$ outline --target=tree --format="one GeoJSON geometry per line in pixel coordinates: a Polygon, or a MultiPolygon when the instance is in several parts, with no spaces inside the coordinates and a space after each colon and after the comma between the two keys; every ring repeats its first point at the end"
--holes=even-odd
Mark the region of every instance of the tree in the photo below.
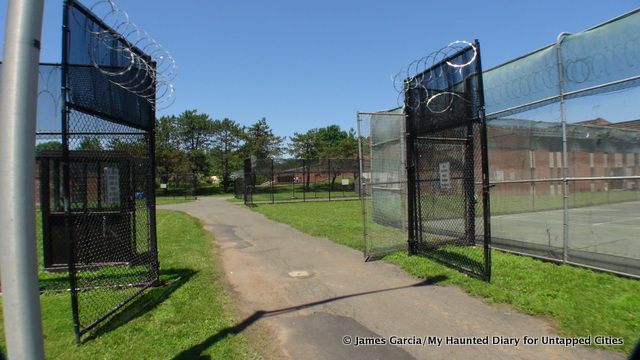
{"type": "Polygon", "coordinates": [[[214,124],[208,114],[198,114],[196,110],[187,110],[178,116],[175,122],[175,136],[180,148],[185,150],[191,166],[191,171],[208,174],[210,169],[210,164],[207,159],[206,152],[211,144],[211,140],[214,124]]]}
{"type": "Polygon", "coordinates": [[[210,136],[213,129],[213,122],[207,114],[198,114],[196,110],[187,110],[178,116],[175,122],[175,129],[178,140],[184,149],[188,151],[203,150],[210,144],[210,136]]]}
{"type": "Polygon", "coordinates": [[[239,124],[232,120],[226,118],[222,120],[215,120],[214,123],[212,136],[213,150],[213,155],[217,161],[218,167],[221,173],[223,190],[227,193],[228,189],[231,172],[240,168],[241,161],[237,153],[240,147],[241,142],[245,134],[243,129],[239,124]]]}
{"type": "MultiPolygon", "coordinates": [[[[312,129],[304,133],[294,133],[294,137],[290,137],[291,143],[290,142],[289,152],[292,156],[303,159],[311,159],[316,158],[319,156],[321,148],[321,143],[317,129],[312,129]]],[[[303,185],[305,190],[309,190],[310,178],[310,171],[305,171],[305,177],[303,180],[303,185]]]]}
{"type": "Polygon", "coordinates": [[[79,150],[102,150],[102,145],[99,139],[95,137],[87,137],[82,140],[79,145],[79,150]]]}
{"type": "Polygon", "coordinates": [[[41,143],[37,144],[35,149],[36,155],[40,155],[42,152],[47,151],[61,151],[62,149],[62,143],[58,141],[48,141],[41,143]]]}
{"type": "Polygon", "coordinates": [[[354,129],[350,128],[349,132],[348,132],[346,137],[342,138],[338,143],[339,155],[337,158],[353,159],[358,157],[358,140],[354,129]]]}
{"type": "MultiPolygon", "coordinates": [[[[358,150],[358,141],[355,132],[352,127],[348,132],[340,129],[339,125],[330,125],[326,127],[318,129],[318,133],[321,143],[320,155],[325,158],[332,159],[352,159],[357,158],[358,150]]],[[[341,175],[345,169],[339,166],[337,166],[332,169],[332,174],[331,185],[333,186],[337,177],[341,175]]]]}
{"type": "Polygon", "coordinates": [[[245,144],[243,148],[243,153],[246,157],[253,155],[260,159],[264,159],[277,157],[283,154],[285,150],[283,143],[286,138],[275,135],[267,123],[266,118],[263,117],[262,119],[245,129],[245,144]]]}
{"type": "Polygon", "coordinates": [[[190,163],[190,161],[180,142],[180,139],[177,128],[178,118],[173,116],[164,116],[158,119],[156,126],[156,157],[157,171],[159,174],[182,173],[189,172],[193,167],[190,163]]]}
{"type": "Polygon", "coordinates": [[[294,136],[290,137],[291,142],[288,150],[291,155],[297,158],[308,159],[316,158],[319,156],[321,149],[321,142],[318,133],[318,129],[312,129],[304,133],[294,133],[294,136]]]}
{"type": "Polygon", "coordinates": [[[116,151],[120,151],[125,152],[130,155],[136,157],[146,157],[146,154],[148,154],[148,143],[143,139],[129,139],[125,140],[116,138],[109,142],[108,148],[116,151]]]}
{"type": "Polygon", "coordinates": [[[348,137],[348,133],[340,129],[340,126],[336,125],[330,125],[323,128],[318,129],[318,136],[320,140],[321,144],[320,156],[324,158],[344,158],[345,156],[340,152],[340,148],[339,143],[348,137]]]}

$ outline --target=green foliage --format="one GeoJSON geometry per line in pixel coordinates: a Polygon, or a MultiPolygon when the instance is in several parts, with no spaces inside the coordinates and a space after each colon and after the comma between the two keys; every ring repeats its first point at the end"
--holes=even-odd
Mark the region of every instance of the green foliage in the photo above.
{"type": "Polygon", "coordinates": [[[159,174],[165,174],[195,172],[204,176],[216,175],[221,176],[223,191],[229,191],[231,180],[231,174],[235,171],[242,169],[244,158],[254,155],[260,158],[275,157],[281,155],[284,149],[283,145],[284,137],[275,136],[264,118],[247,128],[243,127],[233,120],[226,118],[219,120],[210,118],[208,114],[200,114],[195,110],[188,110],[177,116],[164,116],[158,120],[156,130],[156,160],[159,174]]]}
{"type": "Polygon", "coordinates": [[[321,140],[318,134],[318,129],[312,129],[304,133],[296,133],[290,138],[291,142],[288,151],[293,157],[303,159],[313,159],[319,157],[322,146],[321,140]]]}
{"type": "Polygon", "coordinates": [[[291,145],[288,152],[294,157],[307,159],[316,158],[341,159],[354,158],[358,157],[358,141],[354,130],[344,131],[337,125],[330,125],[323,128],[312,129],[304,133],[294,133],[294,137],[290,137],[291,145]]]}
{"type": "Polygon", "coordinates": [[[62,149],[62,143],[58,141],[47,141],[49,142],[44,142],[37,144],[35,149],[36,155],[40,155],[42,152],[47,151],[61,151],[62,149]]]}
{"type": "Polygon", "coordinates": [[[131,141],[127,141],[119,139],[115,139],[110,142],[108,147],[113,150],[118,151],[122,151],[126,152],[135,156],[140,156],[148,154],[148,145],[146,141],[142,139],[131,141]]]}
{"type": "Polygon", "coordinates": [[[212,119],[206,114],[198,114],[197,110],[187,110],[178,116],[175,123],[175,129],[177,138],[181,146],[189,153],[206,149],[210,144],[210,139],[214,125],[212,119]]]}
{"type": "Polygon", "coordinates": [[[208,114],[200,114],[195,110],[188,110],[177,116],[164,116],[158,120],[156,130],[156,159],[159,173],[180,173],[195,172],[202,175],[222,174],[227,183],[231,172],[238,169],[241,165],[239,158],[238,150],[244,136],[242,127],[232,120],[228,119],[220,120],[212,120],[208,114]]]}
{"type": "Polygon", "coordinates": [[[236,122],[225,117],[223,120],[214,120],[212,139],[213,146],[211,154],[214,159],[214,168],[216,172],[222,175],[222,187],[225,192],[229,191],[230,178],[231,172],[242,168],[242,159],[238,151],[240,147],[244,132],[243,128],[236,122]]]}
{"type": "Polygon", "coordinates": [[[101,143],[99,139],[95,137],[86,137],[80,142],[78,150],[102,150],[103,148],[101,143]]]}
{"type": "Polygon", "coordinates": [[[286,137],[281,137],[274,134],[272,130],[267,123],[266,118],[263,117],[254,124],[245,129],[245,135],[244,137],[245,143],[242,150],[245,157],[255,156],[259,159],[264,159],[277,157],[283,154],[285,149],[283,143],[286,137]]]}

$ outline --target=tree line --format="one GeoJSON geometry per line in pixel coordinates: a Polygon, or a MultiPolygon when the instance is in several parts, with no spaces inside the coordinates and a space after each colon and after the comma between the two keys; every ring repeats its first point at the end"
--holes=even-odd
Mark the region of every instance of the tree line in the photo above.
{"type": "Polygon", "coordinates": [[[347,131],[343,130],[337,125],[311,129],[304,133],[294,133],[286,145],[287,137],[275,135],[264,117],[250,126],[242,126],[237,122],[228,118],[220,119],[213,119],[208,114],[200,113],[196,110],[188,110],[178,115],[166,116],[159,119],[156,128],[156,160],[158,173],[175,173],[194,172],[206,175],[221,175],[223,191],[229,191],[232,173],[243,168],[243,159],[253,156],[259,159],[278,158],[287,155],[304,159],[319,158],[353,158],[357,156],[357,138],[353,128],[347,131]]]}
{"type": "MultiPolygon", "coordinates": [[[[343,130],[337,125],[311,129],[304,133],[294,133],[287,142],[287,137],[275,135],[264,117],[250,126],[243,126],[231,119],[212,119],[210,115],[193,110],[188,110],[178,115],[163,116],[156,122],[156,156],[157,174],[187,173],[197,173],[205,176],[220,175],[223,191],[230,191],[231,174],[243,168],[243,160],[253,155],[259,159],[278,158],[288,155],[297,158],[309,159],[320,158],[343,159],[357,157],[357,139],[353,128],[347,131],[343,130]]],[[[76,150],[132,150],[139,145],[144,152],[144,143],[122,143],[115,141],[105,145],[99,138],[86,137],[78,146],[76,150]]],[[[61,150],[61,143],[57,141],[39,143],[36,147],[36,154],[46,150],[61,150]]]]}
{"type": "MultiPolygon", "coordinates": [[[[243,126],[231,119],[213,119],[208,114],[200,113],[196,110],[188,110],[178,115],[162,116],[156,123],[156,174],[197,173],[205,176],[218,175],[222,176],[221,183],[224,191],[229,191],[232,173],[242,169],[244,159],[253,155],[259,159],[280,158],[287,154],[295,158],[308,159],[322,158],[329,159],[350,159],[358,156],[358,142],[354,129],[343,130],[337,125],[331,125],[321,128],[315,128],[303,133],[293,133],[286,145],[287,137],[275,135],[264,117],[250,126],[243,126]]],[[[130,152],[140,146],[140,151],[144,152],[144,142],[122,142],[115,140],[108,141],[95,137],[86,137],[80,143],[75,150],[126,150],[130,152]]],[[[57,141],[49,141],[36,145],[36,154],[49,150],[61,150],[62,144],[57,141]]]]}

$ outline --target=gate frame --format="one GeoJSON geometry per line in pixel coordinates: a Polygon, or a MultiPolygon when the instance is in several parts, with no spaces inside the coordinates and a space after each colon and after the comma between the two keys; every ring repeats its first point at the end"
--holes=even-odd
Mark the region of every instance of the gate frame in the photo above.
{"type": "MultiPolygon", "coordinates": [[[[74,9],[79,11],[100,26],[111,31],[115,34],[119,34],[79,1],[73,0],[65,0],[62,5],[63,9],[61,73],[61,126],[62,148],[62,195],[64,203],[64,237],[69,246],[68,267],[73,326],[76,343],[81,345],[81,338],[149,288],[161,285],[157,244],[155,174],[156,176],[155,145],[155,121],[154,119],[149,128],[145,128],[138,124],[127,123],[105,118],[99,114],[94,114],[89,110],[76,107],[69,102],[69,85],[68,78],[70,45],[70,12],[74,9]],[[93,321],[83,326],[80,322],[79,291],[77,284],[77,246],[73,231],[71,204],[71,189],[70,166],[71,158],[69,146],[69,124],[70,114],[72,110],[90,115],[94,115],[109,123],[122,125],[142,131],[147,144],[150,170],[149,179],[145,190],[147,201],[150,261],[149,265],[153,278],[149,278],[147,283],[137,284],[139,289],[93,321]]],[[[138,56],[146,58],[155,70],[155,64],[148,55],[134,45],[129,43],[138,56]]],[[[155,95],[155,79],[150,90],[155,95]]],[[[155,108],[151,117],[155,119],[155,108]]],[[[122,41],[128,43],[123,37],[122,41]]]]}
{"type": "MultiPolygon", "coordinates": [[[[491,278],[491,246],[490,211],[490,190],[488,158],[488,142],[486,121],[480,45],[476,38],[472,44],[476,51],[475,66],[475,72],[477,77],[478,117],[470,123],[457,125],[461,127],[467,124],[467,128],[472,128],[475,122],[480,125],[481,160],[483,207],[483,236],[484,274],[478,274],[456,267],[456,269],[490,282],[491,278]]],[[[406,170],[407,178],[408,252],[410,256],[417,255],[421,224],[417,224],[417,195],[416,186],[417,174],[416,167],[418,156],[416,149],[416,130],[414,126],[414,116],[407,109],[410,77],[404,80],[404,90],[405,98],[404,107],[406,135],[406,170]]],[[[434,67],[452,60],[468,51],[467,46],[440,61],[421,73],[427,72],[434,67]]],[[[469,232],[469,226],[465,225],[465,232],[469,232]]],[[[475,237],[475,233],[465,235],[475,237]]],[[[473,227],[475,228],[475,215],[473,227]]],[[[453,128],[452,126],[443,129],[453,128]]]]}

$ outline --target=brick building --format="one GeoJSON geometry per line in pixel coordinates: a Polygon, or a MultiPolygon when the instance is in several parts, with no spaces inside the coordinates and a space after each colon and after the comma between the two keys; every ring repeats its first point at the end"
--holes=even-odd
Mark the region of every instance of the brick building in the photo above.
{"type": "MultiPolygon", "coordinates": [[[[546,194],[554,195],[561,193],[561,182],[532,182],[516,183],[520,180],[558,179],[562,177],[563,158],[562,125],[557,122],[546,122],[516,119],[491,120],[488,125],[490,181],[495,182],[513,182],[508,187],[509,193],[520,194],[534,192],[539,195],[546,194]]],[[[570,178],[585,177],[609,177],[636,176],[640,175],[640,120],[612,124],[601,118],[567,125],[568,170],[570,178]]],[[[571,182],[570,192],[599,191],[638,189],[640,181],[631,179],[609,180],[599,180],[590,179],[571,182]]]]}

